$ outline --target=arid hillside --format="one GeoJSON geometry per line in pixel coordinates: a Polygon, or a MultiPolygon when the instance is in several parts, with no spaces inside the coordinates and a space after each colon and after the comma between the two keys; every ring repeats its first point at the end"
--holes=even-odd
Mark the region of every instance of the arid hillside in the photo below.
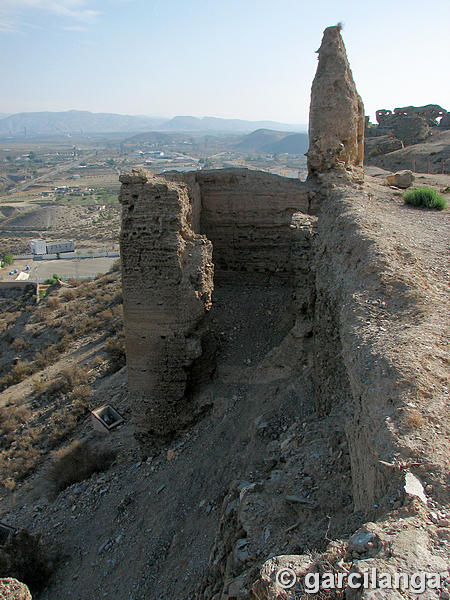
{"type": "Polygon", "coordinates": [[[366,164],[380,167],[393,172],[404,169],[410,169],[416,172],[441,174],[442,173],[448,173],[450,160],[450,130],[445,131],[437,131],[425,141],[394,150],[395,146],[392,146],[392,140],[386,138],[386,136],[366,139],[365,160],[366,164]]]}
{"type": "MultiPolygon", "coordinates": [[[[115,272],[89,284],[52,291],[39,305],[26,304],[23,312],[12,304],[2,337],[4,354],[10,362],[14,356],[36,372],[1,392],[3,445],[1,521],[42,535],[48,546],[65,557],[47,583],[48,589],[35,597],[47,599],[97,597],[192,598],[200,585],[204,599],[220,588],[227,598],[242,597],[259,578],[259,567],[270,554],[293,555],[324,551],[331,539],[343,539],[368,520],[378,523],[377,535],[396,546],[394,565],[407,559],[407,547],[396,545],[395,515],[402,515],[410,544],[428,521],[427,551],[442,557],[448,499],[445,492],[446,424],[443,420],[445,374],[446,240],[448,233],[448,214],[405,207],[379,174],[334,207],[342,214],[338,229],[328,233],[328,241],[346,239],[345,248],[353,248],[352,262],[343,278],[357,295],[357,303],[344,318],[350,335],[346,355],[368,360],[367,374],[387,369],[383,385],[398,385],[402,376],[419,383],[412,400],[370,409],[381,414],[368,423],[371,444],[385,443],[381,415],[392,423],[390,446],[379,447],[380,459],[387,463],[406,454],[414,472],[421,477],[429,498],[428,510],[412,504],[407,509],[392,487],[380,507],[356,506],[355,490],[364,485],[350,468],[354,448],[348,446],[349,425],[346,408],[338,401],[329,413],[317,418],[313,362],[314,347],[321,335],[305,315],[293,329],[291,289],[275,281],[249,285],[245,276],[216,287],[211,316],[218,343],[217,368],[213,380],[199,389],[197,401],[203,408],[195,422],[143,460],[134,439],[124,368],[110,375],[113,348],[105,351],[105,338],[120,338],[120,286],[115,272]],[[77,439],[101,453],[112,452],[115,459],[98,467],[104,470],[56,492],[49,461],[55,448],[68,446],[77,439]],[[110,402],[126,420],[124,426],[109,435],[94,432],[86,410],[110,402]],[[394,511],[388,520],[384,517],[389,506],[394,511]]],[[[346,543],[339,545],[334,560],[350,566],[353,560],[346,543]]],[[[386,396],[381,388],[372,388],[375,400],[386,396]]]]}
{"type": "Polygon", "coordinates": [[[106,207],[96,206],[64,206],[48,202],[43,204],[7,205],[0,206],[0,236],[2,252],[11,252],[15,254],[29,253],[29,241],[34,238],[45,237],[46,241],[74,240],[78,249],[97,247],[110,249],[117,247],[119,228],[119,217],[120,211],[118,205],[110,205],[106,207]]]}

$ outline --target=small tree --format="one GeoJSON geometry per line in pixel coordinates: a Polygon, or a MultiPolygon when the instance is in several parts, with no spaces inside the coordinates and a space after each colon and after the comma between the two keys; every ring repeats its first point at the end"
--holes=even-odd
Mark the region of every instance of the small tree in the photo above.
{"type": "Polygon", "coordinates": [[[3,263],[7,265],[11,265],[13,263],[14,259],[12,254],[10,253],[9,253],[5,255],[3,259],[3,263]]]}
{"type": "Polygon", "coordinates": [[[53,274],[52,277],[51,277],[46,280],[45,281],[46,284],[51,285],[56,285],[58,282],[60,278],[61,277],[57,274],[53,274]]]}

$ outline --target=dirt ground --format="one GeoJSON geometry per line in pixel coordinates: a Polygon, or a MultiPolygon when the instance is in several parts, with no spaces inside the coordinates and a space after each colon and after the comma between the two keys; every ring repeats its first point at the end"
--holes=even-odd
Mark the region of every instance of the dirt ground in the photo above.
{"type": "Polygon", "coordinates": [[[62,278],[70,278],[95,277],[98,273],[107,273],[117,259],[117,257],[106,257],[102,258],[90,258],[82,259],[38,261],[28,261],[16,260],[12,266],[0,269],[0,280],[11,281],[17,277],[17,274],[9,275],[10,271],[15,269],[29,273],[29,278],[32,282],[37,280],[42,283],[56,273],[62,278]],[[26,271],[26,266],[30,266],[30,270],[26,271]]]}

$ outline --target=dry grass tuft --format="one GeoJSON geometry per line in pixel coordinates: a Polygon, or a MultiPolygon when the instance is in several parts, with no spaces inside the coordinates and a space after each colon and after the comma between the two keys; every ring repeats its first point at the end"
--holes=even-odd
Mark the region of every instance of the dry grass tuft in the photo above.
{"type": "Polygon", "coordinates": [[[55,452],[51,467],[48,474],[48,478],[52,492],[56,494],[63,490],[74,483],[82,481],[88,478],[94,473],[100,472],[108,469],[114,459],[115,455],[112,451],[106,450],[97,445],[81,442],[76,440],[64,448],[55,452]]]}
{"type": "Polygon", "coordinates": [[[125,365],[126,361],[125,343],[123,337],[111,337],[106,340],[105,347],[105,352],[107,353],[109,360],[109,368],[110,372],[114,373],[120,369],[125,365]]]}
{"type": "Polygon", "coordinates": [[[425,419],[421,413],[417,409],[413,409],[406,412],[405,419],[407,426],[413,429],[417,429],[425,425],[425,419]]]}
{"type": "Polygon", "coordinates": [[[32,373],[32,368],[30,364],[26,362],[19,362],[18,364],[11,368],[10,372],[4,376],[0,380],[0,390],[6,389],[6,388],[21,382],[32,373]]]}
{"type": "Polygon", "coordinates": [[[60,301],[58,297],[56,296],[51,296],[46,299],[46,303],[47,307],[51,309],[55,309],[59,307],[60,305],[60,301]]]}
{"type": "Polygon", "coordinates": [[[46,453],[54,448],[72,433],[89,412],[89,402],[92,392],[91,386],[87,383],[88,377],[86,370],[75,365],[63,371],[57,378],[49,380],[37,379],[33,381],[32,390],[35,395],[34,400],[42,410],[34,414],[25,406],[8,406],[0,409],[0,482],[6,490],[13,491],[15,484],[33,471],[46,453]],[[39,416],[42,411],[46,415],[44,419],[39,416]]]}

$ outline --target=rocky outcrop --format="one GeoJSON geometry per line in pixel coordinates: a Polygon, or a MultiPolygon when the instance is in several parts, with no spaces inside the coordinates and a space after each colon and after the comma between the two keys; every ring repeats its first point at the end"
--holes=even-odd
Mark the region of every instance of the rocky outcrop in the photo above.
{"type": "Polygon", "coordinates": [[[450,132],[440,128],[433,128],[432,135],[426,141],[404,147],[394,148],[395,143],[402,144],[397,138],[390,138],[392,142],[383,143],[389,136],[367,138],[365,163],[369,165],[377,166],[386,170],[394,172],[405,169],[409,169],[416,173],[450,174],[450,132]],[[381,140],[380,145],[377,140],[381,140]]]}
{"type": "Polygon", "coordinates": [[[398,187],[404,189],[406,189],[411,186],[415,178],[411,170],[403,170],[395,173],[386,177],[386,180],[389,185],[398,187]]]}
{"type": "MultiPolygon", "coordinates": [[[[445,130],[449,112],[438,105],[428,105],[420,107],[408,107],[396,108],[392,111],[388,109],[381,109],[376,111],[377,126],[366,122],[366,136],[369,138],[383,136],[389,136],[406,146],[418,144],[427,140],[437,128],[445,130]]],[[[378,144],[379,150],[383,153],[391,152],[398,148],[389,148],[385,143],[384,148],[378,144]]],[[[366,143],[366,158],[370,159],[373,148],[366,143]]]]}
{"type": "Polygon", "coordinates": [[[31,594],[27,586],[13,578],[6,578],[4,579],[0,579],[0,600],[32,600],[31,594]]]}
{"type": "Polygon", "coordinates": [[[390,135],[373,135],[375,136],[365,138],[365,162],[368,163],[375,157],[389,153],[404,148],[404,143],[393,135],[389,134],[390,135]]]}
{"type": "Polygon", "coordinates": [[[424,141],[430,136],[430,127],[426,120],[418,116],[405,116],[397,121],[390,130],[396,138],[401,140],[405,146],[416,144],[424,141]]]}
{"type": "Polygon", "coordinates": [[[262,566],[250,593],[246,598],[250,600],[281,600],[308,596],[319,597],[328,592],[334,596],[343,596],[350,600],[364,600],[385,599],[394,600],[421,598],[432,600],[438,597],[448,599],[448,565],[443,557],[430,551],[436,531],[421,527],[421,518],[425,516],[422,507],[413,505],[403,508],[399,516],[403,525],[397,529],[392,522],[378,523],[368,522],[351,536],[348,541],[332,541],[322,553],[316,554],[288,555],[269,558],[262,566]],[[325,587],[325,573],[331,573],[333,577],[332,589],[325,587]],[[387,578],[391,585],[383,586],[382,580],[387,578]],[[403,574],[403,578],[395,578],[399,571],[403,574]]]}
{"type": "Polygon", "coordinates": [[[142,447],[147,448],[156,439],[169,437],[189,420],[190,414],[185,393],[189,383],[190,368],[202,354],[202,342],[207,330],[205,321],[211,302],[213,272],[211,243],[192,229],[192,207],[186,185],[154,178],[142,172],[121,176],[122,231],[120,235],[124,313],[129,389],[132,398],[133,414],[136,436],[142,447]]]}
{"type": "Polygon", "coordinates": [[[307,154],[309,176],[336,167],[348,168],[354,166],[362,166],[364,154],[364,109],[362,101],[357,92],[347,58],[344,44],[340,33],[341,27],[339,25],[325,29],[321,45],[318,51],[319,57],[318,67],[312,86],[309,125],[310,146],[307,154]]]}
{"type": "Polygon", "coordinates": [[[393,112],[391,110],[381,109],[376,111],[376,119],[380,126],[385,127],[391,127],[404,119],[417,117],[422,119],[430,126],[435,126],[439,125],[438,119],[444,117],[448,112],[440,106],[430,104],[422,107],[407,106],[407,107],[395,108],[393,112]]]}
{"type": "Polygon", "coordinates": [[[366,122],[365,135],[365,163],[392,171],[410,169],[416,172],[445,174],[450,172],[450,155],[447,131],[450,127],[449,113],[438,105],[428,105],[421,107],[411,107],[395,108],[393,111],[386,109],[376,111],[377,125],[366,122]]]}
{"type": "Polygon", "coordinates": [[[440,128],[443,129],[450,129],[450,114],[448,111],[441,119],[439,125],[440,128]]]}

